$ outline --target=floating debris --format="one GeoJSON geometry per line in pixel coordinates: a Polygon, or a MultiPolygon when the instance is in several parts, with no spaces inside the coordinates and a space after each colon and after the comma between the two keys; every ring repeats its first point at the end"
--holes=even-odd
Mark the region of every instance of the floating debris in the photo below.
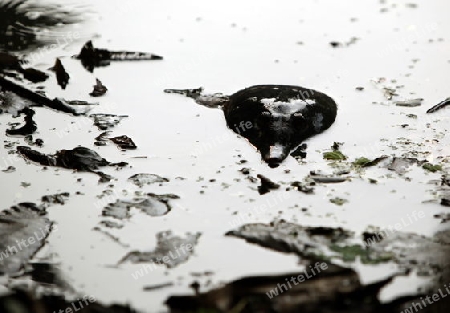
{"type": "Polygon", "coordinates": [[[165,302],[172,312],[259,312],[264,313],[303,312],[328,313],[349,312],[371,313],[386,312],[400,312],[404,304],[414,298],[407,296],[396,299],[391,302],[381,303],[378,299],[378,295],[382,288],[390,284],[397,275],[393,275],[380,281],[370,283],[366,285],[362,284],[356,271],[336,265],[323,263],[309,263],[304,272],[298,272],[279,275],[245,277],[228,283],[223,286],[204,293],[197,292],[193,295],[178,295],[169,297],[165,302]]]}
{"type": "Polygon", "coordinates": [[[70,106],[68,101],[67,103],[64,99],[59,98],[55,98],[52,100],[41,94],[30,90],[13,82],[10,80],[0,76],[0,87],[13,93],[32,102],[28,105],[34,105],[45,106],[52,109],[62,112],[71,114],[76,115],[84,114],[86,112],[80,112],[70,106]]]}
{"type": "Polygon", "coordinates": [[[304,144],[299,145],[294,151],[290,153],[291,156],[297,159],[301,159],[306,158],[307,154],[305,150],[307,149],[307,145],[303,143],[304,144]]]}
{"type": "Polygon", "coordinates": [[[334,48],[338,48],[347,47],[352,45],[356,43],[359,39],[358,37],[351,37],[349,41],[347,42],[342,43],[337,41],[334,41],[330,42],[330,46],[334,48]]]}
{"type": "Polygon", "coordinates": [[[106,93],[108,89],[102,83],[99,79],[96,79],[96,83],[93,90],[90,94],[90,96],[94,97],[98,97],[102,96],[106,93]]]}
{"type": "Polygon", "coordinates": [[[450,97],[449,97],[434,106],[426,111],[426,113],[433,113],[449,105],[450,105],[450,97]]]}
{"type": "Polygon", "coordinates": [[[426,163],[422,165],[422,168],[430,172],[436,173],[434,172],[440,171],[442,170],[442,166],[438,164],[434,165],[430,163],[426,163]]]}
{"type": "Polygon", "coordinates": [[[160,176],[155,174],[139,173],[141,174],[136,174],[128,178],[128,182],[129,181],[133,183],[137,186],[142,188],[145,185],[153,184],[154,183],[158,183],[169,182],[169,179],[160,176]]]}
{"type": "Polygon", "coordinates": [[[162,60],[164,57],[155,54],[142,52],[116,51],[111,51],[104,49],[94,48],[92,41],[88,41],[82,48],[80,52],[75,58],[79,59],[84,67],[90,72],[94,72],[93,71],[95,67],[106,66],[110,64],[110,61],[129,61],[152,60],[162,60]]]}
{"type": "Polygon", "coordinates": [[[237,229],[227,232],[225,236],[231,236],[243,239],[250,243],[256,244],[277,251],[287,253],[294,253],[303,259],[312,260],[329,260],[329,256],[336,254],[331,251],[329,246],[336,243],[346,243],[346,240],[353,238],[354,234],[342,228],[320,227],[305,227],[281,220],[267,224],[257,223],[244,225],[237,229]]]}
{"type": "Polygon", "coordinates": [[[346,160],[347,158],[341,151],[337,150],[329,152],[324,152],[323,154],[323,158],[327,160],[333,160],[337,161],[346,160]]]}
{"type": "Polygon", "coordinates": [[[280,185],[276,183],[271,181],[270,179],[266,177],[261,174],[258,174],[257,176],[260,180],[262,185],[258,186],[258,191],[260,195],[266,194],[267,193],[271,190],[279,189],[280,185]]]}
{"type": "Polygon", "coordinates": [[[33,68],[23,68],[22,65],[25,61],[14,55],[10,53],[4,52],[0,52],[0,72],[7,70],[13,70],[21,73],[25,79],[30,81],[34,83],[42,82],[48,79],[49,76],[45,73],[37,69],[33,68]]]}
{"type": "Polygon", "coordinates": [[[372,160],[369,159],[364,157],[361,157],[355,160],[352,164],[357,167],[368,167],[376,165],[382,161],[388,158],[388,156],[387,155],[383,155],[372,160]]]}
{"type": "Polygon", "coordinates": [[[6,134],[9,135],[17,135],[24,136],[32,134],[36,132],[37,128],[36,124],[33,119],[33,117],[35,113],[35,111],[29,108],[25,108],[18,112],[19,115],[23,113],[25,116],[24,118],[25,124],[19,128],[9,129],[6,130],[6,134]]]}
{"type": "Polygon", "coordinates": [[[344,182],[348,180],[348,177],[334,176],[326,176],[314,174],[310,174],[310,175],[306,177],[309,178],[318,183],[339,183],[344,182]]]}
{"type": "Polygon", "coordinates": [[[24,78],[34,83],[37,83],[46,81],[49,77],[49,75],[41,71],[34,68],[23,68],[19,71],[23,74],[24,78]]]}
{"type": "Polygon", "coordinates": [[[28,262],[41,247],[50,232],[52,225],[46,215],[45,209],[37,206],[33,203],[20,203],[15,206],[0,212],[0,250],[2,253],[2,259],[0,263],[0,273],[11,275],[19,272],[28,262]]]}
{"type": "Polygon", "coordinates": [[[137,147],[133,141],[132,139],[125,135],[120,136],[116,137],[107,137],[110,133],[110,131],[105,131],[95,138],[95,140],[96,140],[94,144],[98,146],[104,146],[106,145],[108,140],[109,140],[116,144],[119,149],[126,150],[130,150],[137,149],[137,147]]]}
{"type": "Polygon", "coordinates": [[[63,89],[65,89],[69,81],[70,77],[68,73],[66,71],[59,58],[57,58],[54,65],[50,70],[55,72],[57,80],[58,85],[63,89]]]}
{"type": "Polygon", "coordinates": [[[201,234],[199,233],[193,234],[187,233],[184,238],[174,235],[171,230],[157,233],[156,235],[157,241],[157,247],[151,252],[147,252],[133,251],[127,254],[119,263],[131,262],[134,263],[153,263],[156,269],[156,265],[164,265],[168,268],[172,268],[186,262],[194,252],[194,248],[197,244],[201,234]]]}
{"type": "Polygon", "coordinates": [[[425,99],[421,98],[415,98],[417,99],[413,99],[401,101],[394,101],[395,105],[399,106],[408,107],[415,107],[420,106],[422,102],[425,99]]]}
{"type": "Polygon", "coordinates": [[[16,169],[14,166],[8,166],[6,169],[2,170],[2,172],[7,173],[11,173],[17,170],[16,169]]]}
{"type": "Polygon", "coordinates": [[[305,183],[296,181],[289,184],[297,190],[306,194],[313,194],[314,192],[314,188],[311,183],[305,183]]]}
{"type": "Polygon", "coordinates": [[[153,285],[144,286],[143,289],[143,290],[148,292],[149,291],[159,290],[160,289],[174,286],[174,283],[170,282],[166,282],[168,283],[164,283],[153,285]]]}
{"type": "Polygon", "coordinates": [[[346,203],[348,202],[348,200],[338,197],[333,198],[329,199],[330,202],[339,206],[341,206],[346,203]]]}
{"type": "Polygon", "coordinates": [[[27,159],[45,166],[55,166],[70,169],[95,173],[101,177],[101,182],[109,181],[112,177],[108,175],[98,171],[99,167],[108,166],[120,166],[118,167],[126,166],[127,162],[111,163],[109,162],[94,151],[84,147],[77,147],[71,150],[58,150],[54,155],[47,154],[49,155],[44,154],[25,146],[18,146],[17,149],[18,153],[27,159]]]}
{"type": "Polygon", "coordinates": [[[421,165],[427,161],[420,161],[416,158],[393,157],[392,161],[387,165],[388,170],[390,170],[394,171],[398,174],[401,175],[405,174],[407,170],[411,165],[416,164],[421,165]]]}
{"type": "Polygon", "coordinates": [[[119,115],[109,114],[103,114],[99,113],[97,114],[93,114],[89,115],[94,119],[94,125],[98,127],[99,130],[106,130],[115,126],[120,123],[120,121],[124,118],[129,116],[124,115],[118,116],[119,115]]]}
{"type": "Polygon", "coordinates": [[[59,204],[64,205],[70,195],[68,192],[64,192],[62,193],[42,196],[41,201],[45,203],[54,204],[59,204]]]}
{"type": "Polygon", "coordinates": [[[108,139],[110,140],[116,144],[120,149],[128,150],[132,150],[137,149],[137,147],[133,141],[132,139],[125,135],[120,136],[111,138],[108,139]]]}
{"type": "Polygon", "coordinates": [[[120,200],[116,200],[116,202],[108,204],[108,206],[103,209],[102,215],[119,219],[126,219],[130,217],[130,212],[129,214],[131,208],[136,208],[140,210],[146,214],[150,216],[161,216],[166,214],[171,211],[172,208],[169,203],[169,200],[175,199],[179,199],[179,196],[172,194],[166,194],[158,195],[149,193],[147,198],[133,201],[120,200]]]}
{"type": "Polygon", "coordinates": [[[38,297],[36,297],[35,293],[21,291],[17,288],[13,288],[15,289],[5,295],[0,296],[0,309],[2,313],[20,313],[24,312],[45,313],[64,312],[66,313],[79,311],[85,313],[139,313],[126,305],[113,304],[108,306],[103,305],[95,298],[91,296],[88,297],[79,295],[78,300],[70,301],[66,299],[67,295],[60,295],[53,293],[49,295],[43,294],[38,297]]]}

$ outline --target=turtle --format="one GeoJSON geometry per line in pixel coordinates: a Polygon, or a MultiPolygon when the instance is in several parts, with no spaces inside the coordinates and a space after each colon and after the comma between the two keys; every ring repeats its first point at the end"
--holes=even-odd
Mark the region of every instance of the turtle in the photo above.
{"type": "Polygon", "coordinates": [[[182,94],[193,99],[199,104],[212,108],[222,108],[226,122],[229,128],[246,139],[260,151],[263,160],[272,168],[278,167],[295,149],[299,148],[304,140],[327,129],[334,123],[337,113],[337,104],[332,98],[321,92],[312,89],[291,85],[256,85],[241,90],[229,96],[218,93],[214,94],[203,94],[203,88],[191,89],[165,89],[164,92],[182,94]]]}

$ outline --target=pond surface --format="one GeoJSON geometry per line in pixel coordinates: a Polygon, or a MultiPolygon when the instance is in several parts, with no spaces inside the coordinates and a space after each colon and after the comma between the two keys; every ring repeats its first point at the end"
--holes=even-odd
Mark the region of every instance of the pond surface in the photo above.
{"type": "MultiPolygon", "coordinates": [[[[34,108],[38,131],[33,137],[45,140],[40,152],[49,153],[82,145],[92,149],[111,162],[127,161],[130,165],[118,170],[112,166],[101,170],[115,178],[110,183],[99,183],[97,175],[53,167],[46,168],[26,161],[5,146],[0,147],[0,170],[14,165],[14,173],[0,172],[2,184],[0,196],[3,209],[21,202],[39,202],[43,195],[69,192],[70,196],[64,205],[55,205],[48,208],[49,219],[58,225],[35,258],[55,262],[69,284],[80,294],[92,295],[103,303],[127,303],[144,312],[165,312],[164,300],[170,295],[192,293],[191,282],[199,280],[201,292],[244,276],[293,272],[304,270],[296,255],[276,252],[224,234],[246,223],[267,223],[281,219],[304,226],[342,227],[359,235],[370,226],[384,229],[407,220],[415,212],[423,212],[424,217],[402,226],[401,231],[430,237],[449,226],[433,216],[445,212],[437,191],[441,175],[449,169],[450,144],[448,108],[426,115],[426,110],[449,96],[448,85],[450,78],[449,3],[445,1],[414,1],[417,7],[398,1],[264,1],[111,1],[72,2],[82,20],[56,28],[63,34],[56,46],[34,56],[33,65],[43,71],[54,65],[55,57],[59,57],[70,76],[69,85],[62,91],[53,76],[43,84],[48,96],[99,102],[89,113],[109,113],[128,116],[111,130],[110,137],[128,135],[138,149],[122,151],[113,144],[94,146],[95,140],[103,131],[92,125],[92,118],[64,114],[41,107],[34,108]],[[299,85],[324,92],[338,103],[337,121],[325,132],[307,140],[307,157],[301,161],[289,156],[278,168],[269,168],[253,146],[226,127],[223,111],[197,105],[192,99],[162,92],[167,88],[204,88],[205,92],[231,94],[250,85],[279,84],[299,85]],[[433,174],[414,164],[400,174],[381,166],[350,170],[346,182],[333,184],[316,184],[314,194],[301,193],[290,186],[293,181],[301,181],[312,171],[322,171],[326,174],[349,168],[354,160],[361,157],[373,159],[382,155],[415,158],[442,165],[443,170],[433,174]],[[157,244],[157,234],[166,231],[194,243],[193,253],[174,267],[156,265],[145,272],[145,263],[120,262],[132,251],[154,251],[157,244]],[[165,58],[161,61],[113,62],[110,66],[95,68],[93,73],[86,71],[78,60],[72,58],[90,38],[96,47],[120,50],[152,52],[165,58]],[[145,193],[177,195],[166,201],[172,209],[162,215],[160,206],[154,215],[133,206],[123,220],[101,215],[104,207],[119,200],[131,202],[145,199],[145,193]],[[424,98],[420,107],[397,106],[385,97],[383,87],[396,88],[396,100],[424,98]],[[156,174],[168,180],[139,186],[127,179],[138,173],[156,174]],[[334,142],[341,142],[340,150],[348,158],[346,162],[324,161],[323,152],[330,151],[334,142]],[[280,188],[263,195],[258,194],[258,173],[279,184],[280,188]],[[90,95],[96,77],[109,89],[105,96],[93,99],[90,95]],[[101,221],[115,221],[121,228],[106,227],[101,221]],[[145,287],[168,283],[167,287],[146,291],[145,287]],[[336,205],[335,198],[346,199],[342,205],[336,205]],[[250,174],[242,174],[241,168],[249,168],[250,174]]],[[[413,271],[409,276],[399,278],[380,293],[383,301],[399,295],[413,293],[433,278],[413,271]]],[[[351,265],[360,273],[362,282],[373,282],[396,272],[397,264],[367,265],[357,261],[351,265]]],[[[0,118],[0,133],[5,133],[9,122],[23,122],[4,113],[0,118]]],[[[3,139],[25,146],[23,137],[3,139]]],[[[28,55],[42,50],[30,47],[19,52],[28,55]]]]}

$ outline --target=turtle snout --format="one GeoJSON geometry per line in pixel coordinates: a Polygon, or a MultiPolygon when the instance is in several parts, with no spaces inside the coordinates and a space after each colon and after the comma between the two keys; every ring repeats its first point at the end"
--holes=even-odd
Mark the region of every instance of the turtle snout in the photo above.
{"type": "Polygon", "coordinates": [[[276,144],[269,147],[269,151],[268,152],[264,154],[263,158],[266,163],[272,168],[278,167],[281,163],[287,156],[289,151],[288,151],[287,147],[279,144],[276,144]]]}

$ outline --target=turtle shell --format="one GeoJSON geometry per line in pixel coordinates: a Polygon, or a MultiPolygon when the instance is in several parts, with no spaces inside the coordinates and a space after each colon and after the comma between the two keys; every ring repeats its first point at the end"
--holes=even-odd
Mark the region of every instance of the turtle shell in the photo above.
{"type": "Polygon", "coordinates": [[[320,133],[329,128],[335,120],[337,111],[337,106],[334,100],[328,96],[318,91],[297,86],[283,85],[258,85],[241,90],[230,96],[229,100],[224,106],[224,113],[228,127],[249,140],[260,152],[264,161],[272,167],[278,166],[290,153],[294,149],[310,136],[320,133]]]}

